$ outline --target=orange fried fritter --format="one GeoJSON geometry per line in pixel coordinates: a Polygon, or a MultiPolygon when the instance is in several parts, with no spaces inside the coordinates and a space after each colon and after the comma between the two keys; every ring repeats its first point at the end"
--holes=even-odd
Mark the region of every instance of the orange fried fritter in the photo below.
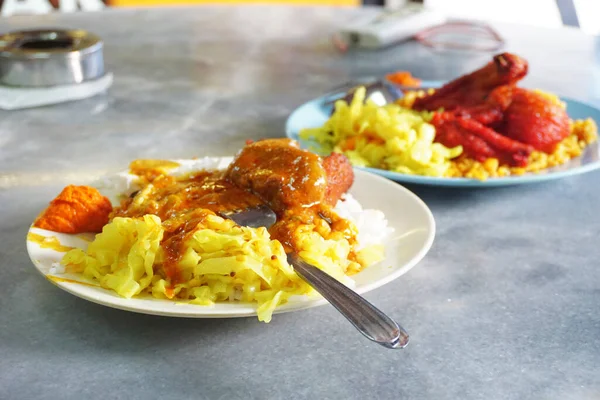
{"type": "Polygon", "coordinates": [[[112,206],[108,198],[101,195],[97,189],[87,186],[81,186],[69,185],[51,202],[49,206],[35,221],[34,226],[40,228],[57,232],[73,234],[73,233],[96,232],[101,232],[104,225],[108,223],[110,214],[112,210],[112,206]]]}

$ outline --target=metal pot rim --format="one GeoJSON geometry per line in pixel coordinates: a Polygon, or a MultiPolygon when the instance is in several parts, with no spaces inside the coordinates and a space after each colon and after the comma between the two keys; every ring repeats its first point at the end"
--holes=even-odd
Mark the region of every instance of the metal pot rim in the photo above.
{"type": "Polygon", "coordinates": [[[83,30],[40,29],[11,32],[0,36],[0,57],[24,59],[40,59],[56,57],[79,57],[97,51],[103,47],[103,43],[99,37],[93,34],[83,30]],[[72,44],[64,47],[32,48],[22,46],[35,41],[40,42],[47,42],[68,41],[72,44]]]}
{"type": "Polygon", "coordinates": [[[0,36],[0,85],[22,87],[48,87],[80,83],[98,78],[104,75],[103,42],[98,36],[81,29],[34,29],[6,33],[0,36]]]}

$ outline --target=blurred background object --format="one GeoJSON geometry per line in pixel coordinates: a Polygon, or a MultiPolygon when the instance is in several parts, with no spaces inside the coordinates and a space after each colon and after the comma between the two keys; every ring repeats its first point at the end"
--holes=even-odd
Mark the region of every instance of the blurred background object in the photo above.
{"type": "Polygon", "coordinates": [[[114,0],[107,0],[106,4],[111,6],[124,7],[140,7],[155,6],[178,5],[211,4],[227,5],[228,4],[236,5],[251,4],[268,4],[299,5],[322,6],[357,6],[361,5],[361,0],[259,0],[222,0],[218,1],[200,0],[114,0]]]}
{"type": "MultiPolygon", "coordinates": [[[[492,21],[515,23],[525,25],[553,28],[564,26],[570,26],[579,28],[589,34],[600,34],[600,1],[596,0],[490,0],[483,1],[479,0],[413,0],[413,2],[423,3],[427,6],[442,12],[450,18],[492,21]]],[[[367,0],[363,3],[391,7],[398,7],[405,3],[409,0],[367,0]]]]}
{"type": "Polygon", "coordinates": [[[489,52],[498,52],[504,45],[504,41],[497,31],[490,26],[484,23],[468,21],[452,21],[427,29],[417,33],[415,37],[421,44],[439,50],[463,50],[489,52]]]}
{"type": "Polygon", "coordinates": [[[209,0],[0,0],[1,16],[8,16],[18,14],[41,14],[50,12],[98,11],[106,7],[138,7],[171,6],[202,4],[272,4],[326,6],[380,6],[392,9],[401,7],[407,3],[423,3],[428,7],[439,11],[451,18],[505,22],[552,28],[563,26],[573,26],[591,34],[600,34],[600,0],[594,0],[446,0],[223,0],[219,1],[209,0]]]}
{"type": "Polygon", "coordinates": [[[325,6],[358,6],[362,5],[361,0],[263,0],[259,1],[255,0],[222,0],[218,1],[202,0],[0,0],[0,8],[2,16],[29,14],[43,14],[55,11],[64,12],[85,11],[99,11],[106,7],[140,7],[173,6],[220,4],[225,5],[229,4],[233,5],[254,4],[271,4],[325,6]]]}

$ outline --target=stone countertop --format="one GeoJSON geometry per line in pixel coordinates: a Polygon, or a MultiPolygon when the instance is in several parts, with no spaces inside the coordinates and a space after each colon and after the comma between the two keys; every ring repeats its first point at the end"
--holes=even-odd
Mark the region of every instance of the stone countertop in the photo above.
{"type": "MultiPolygon", "coordinates": [[[[423,261],[407,274],[365,296],[409,330],[412,343],[402,351],[389,351],[365,340],[330,305],[276,316],[268,326],[253,318],[193,320],[140,315],[108,308],[78,299],[48,283],[32,266],[25,249],[26,230],[39,211],[68,183],[83,183],[108,172],[121,170],[134,158],[185,158],[208,155],[231,155],[248,139],[283,136],[284,120],[295,107],[354,77],[381,74],[398,69],[408,70],[424,79],[449,79],[487,62],[489,55],[441,54],[411,42],[378,52],[366,51],[341,54],[333,50],[328,37],[338,23],[372,10],[251,6],[126,10],[0,19],[1,31],[47,26],[85,28],[104,38],[107,68],[116,75],[110,93],[87,100],[35,109],[0,113],[0,276],[4,293],[0,298],[0,398],[7,399],[300,399],[600,399],[600,285],[597,208],[599,171],[546,184],[495,189],[445,189],[410,186],[433,210],[438,229],[435,245],[423,261]]],[[[523,85],[541,88],[600,105],[600,41],[571,29],[553,30],[507,25],[495,26],[507,41],[507,49],[530,60],[530,74],[523,85]]]]}

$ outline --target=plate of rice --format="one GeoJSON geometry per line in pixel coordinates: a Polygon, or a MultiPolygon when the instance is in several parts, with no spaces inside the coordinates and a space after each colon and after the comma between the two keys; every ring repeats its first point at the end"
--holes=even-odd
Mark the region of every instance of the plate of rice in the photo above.
{"type": "MultiPolygon", "coordinates": [[[[420,81],[405,73],[395,75],[405,75],[412,85],[428,88],[396,91],[402,95],[394,103],[386,104],[373,98],[365,99],[365,87],[359,87],[351,101],[339,100],[345,93],[337,93],[321,97],[301,105],[289,117],[286,124],[286,136],[300,141],[303,147],[324,155],[338,152],[346,155],[354,166],[399,182],[440,186],[473,187],[485,187],[532,183],[562,178],[591,171],[600,167],[600,154],[597,138],[600,110],[581,102],[542,91],[518,88],[513,85],[499,85],[485,94],[474,82],[481,81],[484,74],[495,76],[501,74],[495,70],[506,67],[506,57],[515,57],[514,64],[525,62],[516,56],[504,54],[494,58],[505,62],[491,63],[481,69],[449,83],[437,81],[420,81]],[[538,116],[550,109],[546,121],[538,116]],[[558,139],[552,137],[560,127],[562,132],[558,139]],[[547,145],[545,135],[555,140],[547,145]],[[495,95],[498,99],[498,105],[492,103],[495,95]],[[520,132],[527,130],[527,137],[520,132]]],[[[513,66],[512,75],[520,67],[527,71],[526,65],[513,66]]],[[[392,88],[395,83],[384,80],[392,88]]]]}
{"type": "MultiPolygon", "coordinates": [[[[167,266],[174,247],[165,245],[177,232],[170,228],[167,217],[159,212],[145,211],[133,218],[123,217],[125,208],[157,209],[175,200],[167,197],[162,206],[148,201],[161,180],[169,177],[180,185],[182,177],[197,177],[200,171],[219,171],[228,167],[233,158],[207,158],[190,160],[152,161],[163,170],[150,178],[137,175],[133,169],[104,178],[94,183],[86,193],[71,192],[63,196],[72,187],[67,187],[51,204],[61,206],[85,197],[94,198],[86,210],[102,215],[105,206],[113,210],[110,219],[98,223],[97,233],[61,233],[38,223],[43,213],[30,228],[27,239],[27,250],[34,265],[41,274],[61,289],[92,302],[123,310],[164,316],[202,318],[222,318],[258,316],[259,320],[269,322],[274,314],[299,310],[326,304],[325,300],[293,272],[293,267],[287,264],[284,246],[277,240],[271,238],[267,229],[240,227],[230,220],[213,214],[204,215],[177,246],[178,281],[172,281],[167,266]]],[[[434,240],[435,224],[430,210],[417,196],[401,186],[370,172],[356,169],[351,189],[340,197],[330,214],[357,233],[354,240],[312,227],[302,226],[298,251],[303,258],[322,269],[359,293],[371,291],[401,276],[413,267],[426,255],[434,240]]],[[[56,223],[74,224],[63,218],[55,218],[56,223]]]]}

